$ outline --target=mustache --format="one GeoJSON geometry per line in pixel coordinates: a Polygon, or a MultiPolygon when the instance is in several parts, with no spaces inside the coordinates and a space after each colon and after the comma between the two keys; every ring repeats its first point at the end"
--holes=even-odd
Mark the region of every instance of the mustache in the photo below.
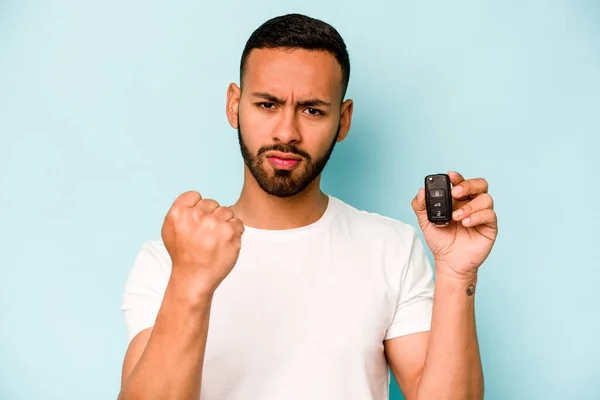
{"type": "Polygon", "coordinates": [[[304,151],[292,145],[283,144],[279,143],[275,143],[270,145],[264,146],[260,148],[257,154],[259,156],[269,151],[278,151],[284,153],[291,153],[306,159],[306,160],[310,161],[311,159],[310,155],[304,151]]]}

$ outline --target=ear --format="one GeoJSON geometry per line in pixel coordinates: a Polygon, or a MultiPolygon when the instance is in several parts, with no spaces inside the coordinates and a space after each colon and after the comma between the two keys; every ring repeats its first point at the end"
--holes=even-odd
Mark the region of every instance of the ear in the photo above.
{"type": "Polygon", "coordinates": [[[346,137],[349,131],[351,124],[353,109],[353,102],[350,98],[342,104],[340,113],[340,128],[338,137],[337,142],[343,141],[346,137]]]}
{"type": "Polygon", "coordinates": [[[232,128],[237,129],[239,125],[238,116],[240,98],[241,94],[241,90],[235,83],[231,83],[228,88],[227,95],[226,110],[227,118],[232,128]]]}

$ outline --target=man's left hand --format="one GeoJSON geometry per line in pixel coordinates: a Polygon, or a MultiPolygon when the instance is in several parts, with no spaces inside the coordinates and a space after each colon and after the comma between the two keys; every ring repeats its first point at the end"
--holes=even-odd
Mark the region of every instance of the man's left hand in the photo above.
{"type": "Polygon", "coordinates": [[[477,178],[465,180],[459,173],[450,171],[448,174],[452,183],[453,211],[452,219],[446,227],[436,227],[427,218],[425,191],[422,187],[411,204],[415,213],[427,244],[435,259],[436,274],[444,274],[455,278],[468,280],[476,277],[478,268],[488,256],[495,242],[498,233],[496,213],[493,209],[493,200],[488,191],[488,182],[482,178],[477,178]]]}

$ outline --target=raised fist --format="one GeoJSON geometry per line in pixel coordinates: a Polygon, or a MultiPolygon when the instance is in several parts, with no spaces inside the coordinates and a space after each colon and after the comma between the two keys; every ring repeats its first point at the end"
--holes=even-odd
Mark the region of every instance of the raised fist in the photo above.
{"type": "Polygon", "coordinates": [[[241,237],[244,231],[244,226],[242,221],[234,216],[233,210],[228,207],[221,207],[215,200],[205,199],[196,191],[189,191],[181,195],[175,200],[164,221],[162,229],[162,238],[172,261],[172,276],[182,279],[186,282],[186,286],[198,291],[213,292],[230,272],[237,261],[241,247],[241,237]]]}

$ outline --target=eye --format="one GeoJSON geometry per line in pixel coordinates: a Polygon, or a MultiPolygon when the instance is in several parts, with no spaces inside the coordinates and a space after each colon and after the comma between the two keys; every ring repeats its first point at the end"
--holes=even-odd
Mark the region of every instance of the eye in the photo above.
{"type": "Polygon", "coordinates": [[[313,108],[307,108],[306,110],[309,114],[314,116],[323,115],[323,112],[317,109],[313,108]]]}
{"type": "Polygon", "coordinates": [[[269,109],[273,109],[275,105],[274,103],[266,102],[262,102],[257,104],[260,108],[269,109]]]}

